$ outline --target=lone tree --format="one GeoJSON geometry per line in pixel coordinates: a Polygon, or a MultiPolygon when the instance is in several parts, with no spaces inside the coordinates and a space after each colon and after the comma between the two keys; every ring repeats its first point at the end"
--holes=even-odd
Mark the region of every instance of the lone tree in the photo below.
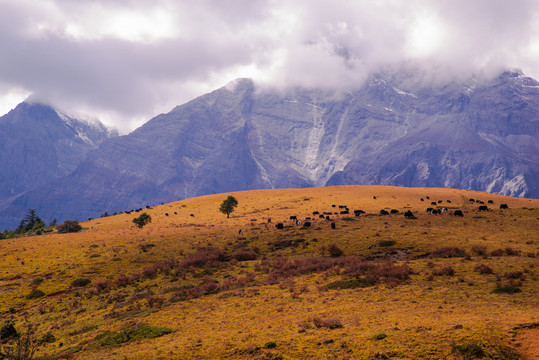
{"type": "Polygon", "coordinates": [[[227,215],[228,219],[230,214],[231,213],[235,210],[234,209],[238,204],[238,202],[235,197],[231,196],[228,196],[221,204],[219,210],[223,213],[227,215]]]}
{"type": "Polygon", "coordinates": [[[134,223],[140,228],[141,228],[152,221],[151,216],[144,212],[138,217],[133,219],[133,223],[134,223]]]}

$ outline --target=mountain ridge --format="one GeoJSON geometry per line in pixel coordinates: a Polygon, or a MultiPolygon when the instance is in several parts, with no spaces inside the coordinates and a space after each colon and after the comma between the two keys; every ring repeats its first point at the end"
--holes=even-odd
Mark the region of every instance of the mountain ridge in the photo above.
{"type": "Polygon", "coordinates": [[[79,218],[94,217],[105,211],[119,211],[206,194],[268,188],[283,188],[346,184],[379,184],[409,186],[451,187],[495,192],[526,197],[539,197],[539,83],[517,72],[505,72],[490,81],[472,79],[463,83],[451,83],[440,86],[414,84],[413,74],[376,74],[360,89],[337,95],[317,89],[289,89],[283,92],[259,89],[251,79],[238,79],[221,88],[176,107],[166,114],[160,114],[129,134],[103,141],[98,149],[89,153],[74,171],[49,184],[31,190],[0,208],[0,216],[28,207],[43,209],[42,217],[79,218]]]}

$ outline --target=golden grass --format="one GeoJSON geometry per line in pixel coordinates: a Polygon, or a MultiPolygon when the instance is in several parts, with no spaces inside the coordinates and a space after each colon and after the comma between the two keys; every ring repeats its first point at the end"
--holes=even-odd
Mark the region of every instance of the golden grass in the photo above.
{"type": "Polygon", "coordinates": [[[39,324],[36,337],[52,331],[58,341],[40,346],[39,355],[57,356],[78,345],[71,357],[85,359],[133,359],[178,358],[195,359],[234,358],[285,359],[308,358],[392,359],[459,358],[452,345],[470,342],[480,345],[492,359],[498,345],[519,348],[514,342],[523,342],[522,353],[530,352],[529,338],[537,331],[521,326],[539,323],[537,275],[539,200],[514,198],[465,190],[429,188],[404,188],[381,186],[340,186],[336,187],[235,192],[239,205],[229,219],[217,210],[228,193],[189,199],[144,210],[152,216],[152,223],[139,230],[131,221],[141,213],[125,214],[83,222],[84,231],[76,234],[53,234],[0,241],[0,321],[13,320],[19,330],[27,323],[39,324]],[[367,257],[378,263],[391,256],[414,270],[409,281],[395,286],[387,286],[383,282],[371,287],[345,290],[323,290],[325,285],[342,277],[336,270],[293,276],[270,286],[257,265],[264,258],[284,257],[289,259],[326,256],[329,244],[335,244],[347,255],[367,257]],[[93,294],[92,288],[99,279],[113,282],[117,275],[140,273],[144,268],[171,259],[181,260],[201,246],[211,246],[231,253],[238,244],[259,249],[259,259],[228,264],[204,273],[201,269],[181,275],[163,275],[93,294]],[[93,345],[95,337],[107,330],[120,331],[141,324],[165,326],[178,331],[158,338],[139,340],[108,349],[93,345]],[[214,280],[222,284],[229,278],[250,275],[255,280],[244,285],[185,301],[170,301],[179,288],[186,285],[197,286],[205,281],[214,280]],[[504,274],[523,271],[522,292],[514,294],[493,294],[497,282],[508,282],[504,274]],[[366,211],[368,215],[331,215],[337,229],[330,229],[330,222],[312,215],[312,211],[339,212],[338,204],[366,211]],[[460,247],[470,254],[468,258],[429,258],[428,254],[441,247],[460,247]],[[464,217],[426,214],[424,209],[437,200],[444,200],[439,206],[463,210],[464,217]],[[313,318],[341,321],[343,327],[334,329],[313,326],[313,318]],[[486,246],[488,254],[497,249],[504,249],[503,256],[477,256],[471,249],[477,245],[486,246]],[[299,240],[299,246],[272,251],[270,245],[281,240],[299,240]],[[311,228],[295,226],[289,215],[313,218],[311,228]],[[88,287],[73,289],[70,282],[83,276],[93,281],[88,287]],[[493,268],[494,274],[481,275],[473,269],[479,263],[493,268]],[[25,299],[34,286],[48,295],[39,299],[25,299]],[[480,199],[493,210],[478,213],[478,204],[469,202],[469,198],[480,199]],[[454,276],[432,275],[434,271],[451,265],[454,276]],[[399,215],[378,216],[380,209],[398,209],[399,215]],[[413,211],[418,219],[405,219],[401,213],[407,210],[413,211]],[[395,245],[383,248],[377,244],[382,240],[395,240],[395,245]],[[517,256],[507,256],[506,248],[519,251],[517,256]],[[275,342],[276,348],[264,349],[267,342],[275,342]],[[285,229],[279,230],[273,225],[283,221],[285,229]],[[500,203],[508,204],[509,210],[499,210],[500,203]],[[379,341],[373,338],[382,333],[388,335],[379,341]],[[31,284],[38,278],[44,279],[40,284],[31,284]]]}

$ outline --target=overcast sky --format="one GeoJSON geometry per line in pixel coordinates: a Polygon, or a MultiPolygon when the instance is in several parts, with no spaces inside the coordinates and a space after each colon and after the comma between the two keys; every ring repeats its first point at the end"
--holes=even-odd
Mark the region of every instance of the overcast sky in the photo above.
{"type": "Polygon", "coordinates": [[[156,115],[221,86],[238,77],[250,77],[263,84],[274,86],[301,85],[305,86],[348,87],[360,86],[369,72],[404,61],[420,63],[440,74],[452,76],[474,73],[495,74],[505,68],[521,68],[525,74],[539,79],[539,0],[327,0],[199,0],[195,1],[151,0],[0,0],[0,114],[5,113],[27,97],[50,104],[71,114],[85,113],[94,116],[126,133],[156,115]]]}

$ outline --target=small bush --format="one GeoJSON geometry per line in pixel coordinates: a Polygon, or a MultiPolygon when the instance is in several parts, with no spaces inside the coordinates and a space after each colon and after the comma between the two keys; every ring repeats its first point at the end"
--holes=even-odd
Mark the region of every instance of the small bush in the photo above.
{"type": "Polygon", "coordinates": [[[81,231],[82,227],[77,220],[72,220],[74,221],[69,220],[65,220],[63,224],[58,225],[56,228],[57,229],[59,233],[71,233],[81,231]]]}
{"type": "Polygon", "coordinates": [[[12,322],[6,322],[0,329],[0,342],[5,340],[14,339],[19,337],[19,335],[12,322]]]}
{"type": "Polygon", "coordinates": [[[457,345],[453,345],[452,349],[454,353],[459,353],[463,358],[464,359],[470,359],[481,358],[485,356],[485,354],[481,346],[474,343],[462,343],[464,344],[457,345]]]}
{"type": "Polygon", "coordinates": [[[388,247],[392,246],[396,244],[396,241],[392,240],[382,240],[378,242],[378,245],[381,247],[388,247]]]}
{"type": "Polygon", "coordinates": [[[42,291],[38,289],[34,289],[25,297],[28,299],[33,299],[43,297],[45,296],[45,293],[42,291]]]}
{"type": "Polygon", "coordinates": [[[522,291],[519,287],[511,285],[499,285],[501,286],[497,286],[493,291],[492,289],[492,293],[501,294],[511,294],[518,293],[522,291]]]}
{"type": "Polygon", "coordinates": [[[335,281],[326,285],[325,288],[329,290],[348,289],[352,289],[366,287],[374,285],[358,279],[347,279],[345,280],[341,280],[335,281]]]}
{"type": "Polygon", "coordinates": [[[474,254],[478,256],[486,256],[487,254],[487,246],[483,245],[473,245],[471,249],[474,254]]]}
{"type": "Polygon", "coordinates": [[[339,257],[343,255],[343,251],[335,244],[330,244],[327,249],[331,257],[339,257]]]}
{"type": "Polygon", "coordinates": [[[383,333],[379,333],[374,335],[369,339],[374,340],[381,340],[386,338],[387,336],[387,334],[383,333]]]}
{"type": "Polygon", "coordinates": [[[504,251],[503,249],[496,249],[491,252],[491,256],[500,257],[498,256],[503,256],[505,252],[504,251]]]}
{"type": "Polygon", "coordinates": [[[343,328],[343,326],[340,320],[336,319],[322,319],[318,317],[314,317],[313,320],[313,324],[318,328],[325,328],[332,329],[343,328]]]}
{"type": "Polygon", "coordinates": [[[507,279],[514,279],[525,280],[525,276],[523,272],[521,271],[517,271],[515,272],[511,272],[505,273],[504,277],[507,279]]]}
{"type": "Polygon", "coordinates": [[[115,346],[131,341],[148,338],[153,338],[162,336],[173,332],[173,330],[165,327],[153,326],[148,325],[144,325],[135,329],[123,331],[119,333],[108,331],[103,333],[99,335],[95,338],[95,343],[105,347],[110,347],[115,346]]]}
{"type": "Polygon", "coordinates": [[[43,335],[39,341],[41,343],[52,343],[56,341],[56,337],[50,332],[47,332],[47,333],[43,335]]]}
{"type": "Polygon", "coordinates": [[[457,247],[444,247],[442,248],[438,248],[434,250],[431,254],[431,257],[442,258],[463,257],[467,256],[466,251],[462,249],[457,247]]]}
{"type": "Polygon", "coordinates": [[[441,269],[433,271],[433,275],[442,276],[453,276],[455,273],[454,269],[450,266],[446,266],[442,268],[441,269]]]}
{"type": "Polygon", "coordinates": [[[476,271],[483,275],[486,274],[492,274],[493,272],[492,268],[484,264],[479,264],[475,266],[474,269],[476,271]]]}
{"type": "Polygon", "coordinates": [[[512,247],[506,247],[505,249],[505,253],[509,256],[518,256],[520,252],[519,250],[511,248],[512,247]]]}
{"type": "Polygon", "coordinates": [[[90,284],[91,282],[91,280],[87,278],[79,278],[74,280],[73,280],[71,284],[72,287],[83,287],[90,284]]]}
{"type": "Polygon", "coordinates": [[[275,341],[269,341],[271,342],[267,342],[264,347],[268,349],[272,349],[277,347],[277,345],[275,341]]]}

